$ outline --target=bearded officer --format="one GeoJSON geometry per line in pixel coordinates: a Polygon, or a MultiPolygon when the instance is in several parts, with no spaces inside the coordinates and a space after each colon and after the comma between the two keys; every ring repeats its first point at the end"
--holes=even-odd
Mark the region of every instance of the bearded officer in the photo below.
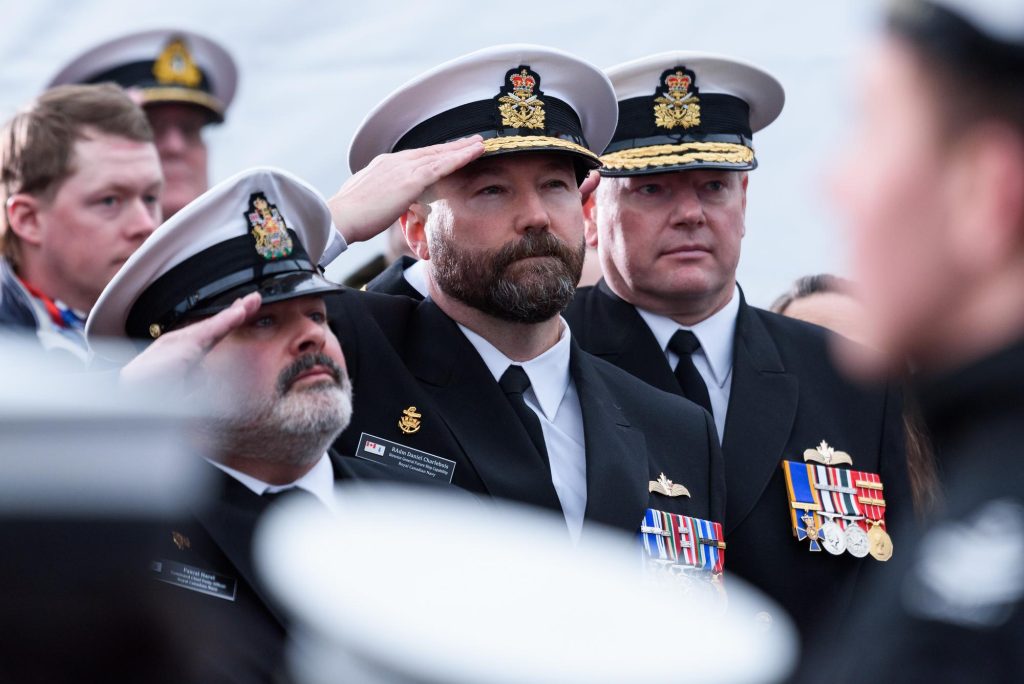
{"type": "Polygon", "coordinates": [[[234,60],[221,45],[201,35],[182,30],[154,30],[124,36],[98,45],[73,60],[51,79],[49,87],[63,84],[114,82],[128,90],[145,110],[153,131],[163,170],[165,184],[161,197],[162,215],[165,220],[208,189],[208,154],[202,131],[209,124],[223,122],[236,90],[238,74],[234,60]]]}
{"type": "MultiPolygon", "coordinates": [[[[335,221],[349,242],[368,238],[400,218],[408,243],[426,268],[428,297],[423,301],[371,293],[346,293],[332,318],[339,327],[357,396],[352,426],[340,438],[341,450],[452,482],[467,489],[547,508],[563,516],[572,538],[587,524],[601,523],[636,533],[649,509],[716,520],[724,505],[720,457],[711,418],[690,402],[650,388],[620,370],[580,350],[560,314],[574,293],[584,254],[581,184],[614,130],[615,102],[609,82],[597,68],[557,50],[523,44],[490,48],[443,64],[398,89],[367,116],[352,142],[349,161],[354,175],[331,201],[335,221]]],[[[709,536],[705,541],[717,554],[725,545],[709,536]]]]}
{"type": "Polygon", "coordinates": [[[186,389],[192,398],[205,401],[210,416],[201,423],[198,438],[209,458],[216,496],[191,519],[165,531],[162,556],[148,559],[155,588],[178,593],[181,609],[222,627],[223,638],[196,646],[216,681],[268,681],[279,671],[288,622],[270,602],[255,573],[250,552],[252,534],[259,516],[280,496],[306,496],[331,507],[335,480],[402,479],[402,474],[363,460],[341,458],[329,448],[351,417],[351,388],[339,342],[328,326],[325,300],[341,289],[323,278],[315,265],[332,232],[331,216],[322,198],[305,183],[282,171],[256,168],[224,181],[160,226],[105,288],[86,323],[88,342],[106,359],[128,363],[121,371],[121,380],[138,385],[186,389]],[[105,337],[156,341],[132,360],[130,345],[103,345],[105,337]]]}
{"type": "Polygon", "coordinates": [[[757,166],[752,138],[780,114],[785,96],[781,84],[764,70],[732,59],[670,51],[608,69],[619,102],[619,124],[602,157],[601,182],[586,206],[586,241],[597,248],[605,277],[595,288],[581,288],[565,315],[580,346],[661,390],[693,399],[712,414],[723,445],[728,495],[725,524],[731,570],[775,598],[793,615],[805,638],[823,630],[850,604],[855,578],[868,562],[867,533],[898,512],[910,503],[901,432],[900,403],[894,394],[864,391],[841,378],[828,356],[825,330],[750,307],[735,280],[744,232],[748,173],[757,166]],[[858,492],[854,473],[879,474],[885,497],[858,492]],[[874,522],[867,522],[858,497],[886,503],[871,510],[874,522]]]}

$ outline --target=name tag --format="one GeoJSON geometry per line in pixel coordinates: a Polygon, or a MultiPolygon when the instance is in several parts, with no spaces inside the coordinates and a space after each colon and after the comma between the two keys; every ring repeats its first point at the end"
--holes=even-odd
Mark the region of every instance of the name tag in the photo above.
{"type": "Polygon", "coordinates": [[[238,582],[233,578],[218,574],[199,568],[174,561],[164,559],[151,562],[151,568],[157,580],[183,588],[230,601],[234,601],[238,582]]]}
{"type": "Polygon", "coordinates": [[[356,456],[392,468],[400,468],[427,478],[452,482],[456,462],[417,449],[365,433],[361,434],[356,456]]]}

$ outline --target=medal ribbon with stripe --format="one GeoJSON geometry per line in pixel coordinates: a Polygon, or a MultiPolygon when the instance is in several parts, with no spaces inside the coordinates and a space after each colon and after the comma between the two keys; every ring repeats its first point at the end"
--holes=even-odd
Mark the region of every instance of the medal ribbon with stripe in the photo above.
{"type": "Polygon", "coordinates": [[[721,524],[692,517],[652,509],[648,509],[645,513],[644,521],[641,530],[641,541],[645,554],[649,558],[703,570],[716,574],[721,573],[724,567],[724,554],[725,546],[723,530],[721,524]]]}
{"type": "MultiPolygon", "coordinates": [[[[836,497],[838,493],[835,491],[837,487],[834,481],[834,469],[823,465],[812,466],[815,470],[815,488],[819,491],[819,495],[822,506],[821,514],[830,521],[834,522],[837,517],[840,517],[840,510],[836,497]]],[[[842,527],[841,520],[838,524],[842,527]]]]}
{"type": "Polygon", "coordinates": [[[885,502],[883,492],[884,488],[879,475],[861,471],[849,471],[858,494],[856,499],[867,522],[863,527],[867,530],[867,524],[879,525],[882,530],[886,530],[885,517],[885,502]]]}
{"type": "Polygon", "coordinates": [[[838,485],[842,491],[839,497],[839,508],[846,524],[855,523],[864,528],[866,525],[861,507],[858,501],[858,491],[854,484],[853,471],[845,469],[834,469],[838,485]]]}
{"type": "Polygon", "coordinates": [[[820,528],[818,512],[822,511],[822,505],[817,488],[815,487],[814,466],[810,464],[791,461],[782,462],[791,508],[791,520],[794,533],[798,540],[810,539],[810,551],[821,551],[817,538],[817,532],[820,528]]]}

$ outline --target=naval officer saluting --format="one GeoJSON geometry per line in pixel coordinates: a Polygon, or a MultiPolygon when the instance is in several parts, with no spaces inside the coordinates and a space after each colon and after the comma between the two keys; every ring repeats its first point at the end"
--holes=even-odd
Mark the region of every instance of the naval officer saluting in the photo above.
{"type": "MultiPolygon", "coordinates": [[[[489,48],[439,66],[398,89],[369,114],[353,140],[349,160],[354,175],[330,202],[336,223],[349,242],[370,237],[400,218],[408,243],[426,268],[426,300],[348,291],[332,309],[355,387],[354,421],[338,442],[342,451],[447,480],[471,490],[559,511],[574,538],[588,523],[602,523],[636,533],[649,509],[719,521],[725,503],[720,455],[711,417],[689,401],[654,389],[580,349],[560,314],[575,293],[584,254],[581,185],[615,129],[615,97],[606,76],[592,65],[556,50],[526,44],[489,48]]],[[[720,552],[720,540],[703,539],[720,552]]]]}

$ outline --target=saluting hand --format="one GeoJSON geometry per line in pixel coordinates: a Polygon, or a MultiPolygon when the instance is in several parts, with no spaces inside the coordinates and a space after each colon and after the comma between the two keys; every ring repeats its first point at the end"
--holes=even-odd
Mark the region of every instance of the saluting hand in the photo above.
{"type": "Polygon", "coordinates": [[[144,351],[120,370],[120,382],[130,385],[171,387],[185,384],[207,354],[214,346],[258,311],[261,305],[261,295],[255,292],[233,302],[231,306],[211,317],[177,330],[163,334],[144,351]]]}
{"type": "Polygon", "coordinates": [[[348,243],[360,242],[371,238],[389,227],[434,183],[481,156],[485,152],[481,136],[475,135],[468,138],[422,148],[379,155],[370,164],[347,180],[340,189],[328,202],[334,223],[348,243]]]}

